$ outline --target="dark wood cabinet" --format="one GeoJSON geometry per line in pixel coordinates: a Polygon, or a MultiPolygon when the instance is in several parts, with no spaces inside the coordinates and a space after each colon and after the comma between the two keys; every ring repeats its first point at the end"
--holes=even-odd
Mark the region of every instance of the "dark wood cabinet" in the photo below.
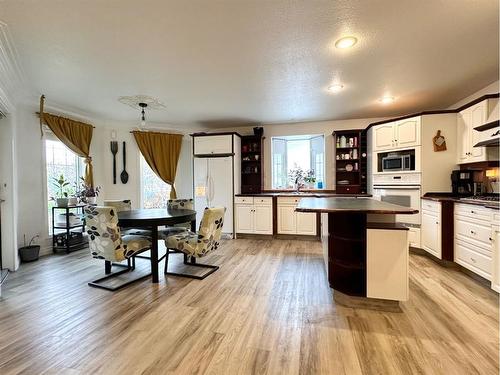
{"type": "Polygon", "coordinates": [[[341,194],[363,194],[367,193],[367,142],[365,130],[361,129],[336,131],[333,133],[334,139],[336,193],[341,194]]]}
{"type": "Polygon", "coordinates": [[[261,193],[263,186],[263,136],[241,136],[241,194],[256,193],[261,193]]]}

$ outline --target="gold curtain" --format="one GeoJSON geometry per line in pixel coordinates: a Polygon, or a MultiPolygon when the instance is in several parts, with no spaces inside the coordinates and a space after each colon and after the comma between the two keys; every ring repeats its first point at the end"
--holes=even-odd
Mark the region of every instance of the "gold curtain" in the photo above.
{"type": "Polygon", "coordinates": [[[42,96],[40,100],[40,117],[41,123],[45,123],[59,140],[67,146],[68,148],[79,156],[85,158],[85,175],[84,177],[86,185],[94,187],[92,160],[89,154],[93,131],[93,126],[88,124],[66,118],[43,112],[43,101],[44,97],[42,96]]]}
{"type": "Polygon", "coordinates": [[[162,180],[171,185],[170,199],[177,198],[174,184],[179,156],[181,148],[183,135],[177,134],[172,134],[157,132],[150,132],[132,131],[140,151],[146,161],[150,167],[162,180]]]}

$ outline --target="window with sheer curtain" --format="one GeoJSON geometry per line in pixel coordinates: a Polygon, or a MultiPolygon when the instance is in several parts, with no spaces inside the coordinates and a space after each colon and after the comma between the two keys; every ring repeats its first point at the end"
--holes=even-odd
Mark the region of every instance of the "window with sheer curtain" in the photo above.
{"type": "Polygon", "coordinates": [[[297,136],[284,136],[272,138],[272,187],[276,189],[293,187],[293,182],[289,177],[290,171],[295,168],[300,168],[304,171],[311,171],[317,182],[322,182],[325,187],[324,144],[324,135],[299,135],[297,136]]]}
{"type": "Polygon", "coordinates": [[[141,199],[143,208],[166,208],[168,200],[170,199],[170,194],[171,186],[159,178],[153,171],[141,155],[140,167],[141,171],[141,199]]]}

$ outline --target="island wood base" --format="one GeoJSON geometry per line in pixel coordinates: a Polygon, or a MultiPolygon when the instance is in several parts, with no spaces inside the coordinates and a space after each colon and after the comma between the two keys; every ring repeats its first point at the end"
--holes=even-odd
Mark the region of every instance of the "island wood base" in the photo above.
{"type": "Polygon", "coordinates": [[[349,213],[335,212],[322,215],[324,229],[328,228],[328,234],[322,237],[323,241],[327,240],[327,245],[325,257],[330,287],[334,288],[334,299],[342,305],[354,306],[391,311],[399,311],[398,301],[404,301],[408,299],[408,229],[401,225],[394,223],[394,215],[371,215],[364,213],[349,213]],[[378,219],[384,222],[371,222],[378,219]]]}

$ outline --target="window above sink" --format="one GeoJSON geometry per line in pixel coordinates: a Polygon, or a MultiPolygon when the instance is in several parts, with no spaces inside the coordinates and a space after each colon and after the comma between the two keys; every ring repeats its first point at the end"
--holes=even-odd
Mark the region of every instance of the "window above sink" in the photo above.
{"type": "Polygon", "coordinates": [[[321,189],[325,188],[325,142],[324,135],[291,135],[287,136],[282,136],[272,137],[272,189],[292,189],[296,188],[295,183],[298,178],[303,185],[301,188],[317,189],[321,189]]]}

